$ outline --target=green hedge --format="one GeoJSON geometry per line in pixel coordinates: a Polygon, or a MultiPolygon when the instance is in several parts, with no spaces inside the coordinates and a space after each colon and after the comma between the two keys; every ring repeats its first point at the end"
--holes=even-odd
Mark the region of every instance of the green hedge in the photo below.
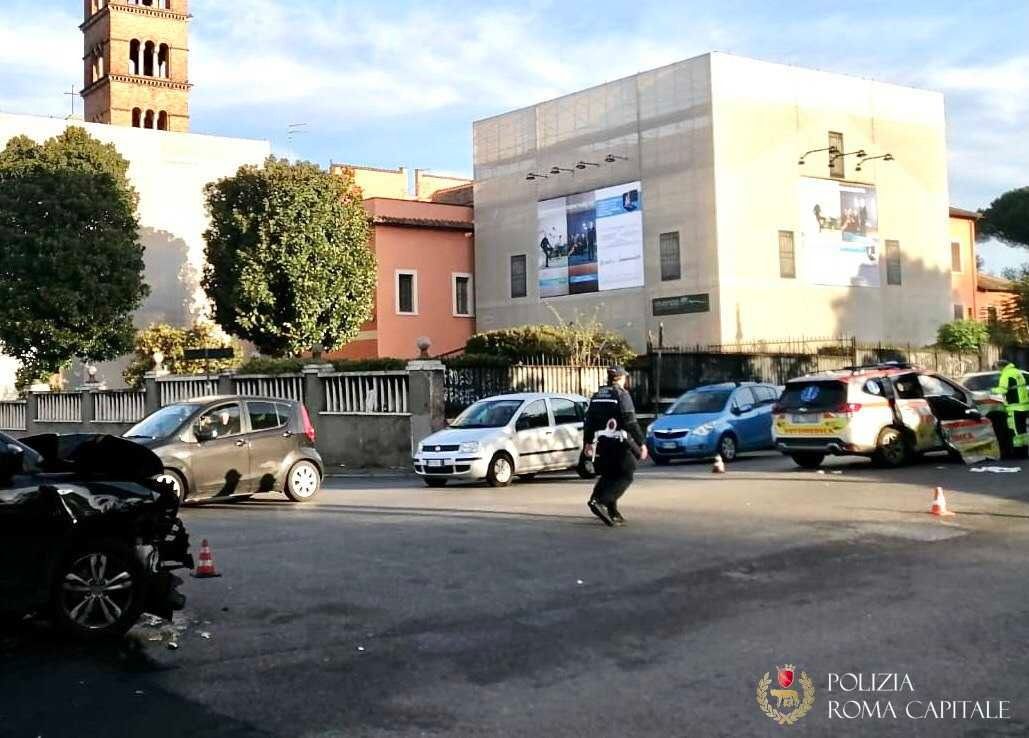
{"type": "MultiPolygon", "coordinates": [[[[255,357],[247,360],[236,370],[240,374],[277,375],[300,373],[303,367],[319,361],[309,358],[285,358],[255,357]]],[[[375,358],[373,359],[336,359],[325,362],[331,364],[337,372],[385,371],[404,369],[407,363],[405,359],[389,358],[375,358]]]]}
{"type": "Polygon", "coordinates": [[[514,362],[510,357],[491,354],[483,354],[467,353],[459,356],[444,358],[443,363],[449,368],[480,367],[506,367],[511,366],[514,362]]]}
{"type": "Polygon", "coordinates": [[[535,357],[542,356],[557,358],[573,363],[625,364],[635,358],[636,354],[623,336],[603,328],[596,324],[580,325],[570,323],[562,326],[548,325],[529,325],[476,334],[469,339],[465,348],[466,354],[483,355],[506,358],[513,362],[530,361],[535,357]]]}

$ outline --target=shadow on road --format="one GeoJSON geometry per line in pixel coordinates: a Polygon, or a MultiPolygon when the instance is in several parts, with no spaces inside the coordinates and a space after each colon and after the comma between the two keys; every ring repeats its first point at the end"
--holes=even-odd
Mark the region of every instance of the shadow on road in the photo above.
{"type": "Polygon", "coordinates": [[[29,621],[5,629],[0,637],[0,695],[0,734],[14,736],[146,736],[150,738],[178,738],[182,736],[216,736],[220,738],[262,738],[269,735],[253,726],[225,716],[207,706],[168,691],[160,686],[160,675],[178,668],[157,661],[137,630],[122,639],[93,644],[74,643],[60,637],[45,623],[29,621]]]}

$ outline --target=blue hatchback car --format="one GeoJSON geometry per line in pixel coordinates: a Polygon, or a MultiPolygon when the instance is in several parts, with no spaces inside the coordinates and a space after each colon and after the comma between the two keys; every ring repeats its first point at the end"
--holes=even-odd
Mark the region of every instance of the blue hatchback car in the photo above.
{"type": "Polygon", "coordinates": [[[661,465],[667,464],[674,459],[707,458],[720,454],[725,462],[732,462],[740,452],[773,448],[772,433],[772,408],[780,395],[780,390],[773,385],[745,382],[716,384],[699,387],[682,395],[665,414],[654,421],[647,431],[647,445],[655,463],[661,465]]]}

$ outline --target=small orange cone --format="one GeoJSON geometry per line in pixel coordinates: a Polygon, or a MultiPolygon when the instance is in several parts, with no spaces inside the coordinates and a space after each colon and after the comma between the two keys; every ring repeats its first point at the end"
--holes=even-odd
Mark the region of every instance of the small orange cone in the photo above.
{"type": "Polygon", "coordinates": [[[198,559],[198,563],[193,574],[194,578],[205,578],[220,577],[221,575],[216,572],[213,556],[207,539],[203,539],[198,559]]]}
{"type": "Polygon", "coordinates": [[[935,516],[946,517],[955,515],[955,513],[947,509],[946,500],[943,491],[941,487],[936,487],[935,489],[930,513],[935,516]]]}
{"type": "Polygon", "coordinates": [[[720,454],[716,456],[712,468],[712,473],[720,474],[724,474],[726,471],[726,467],[723,459],[720,454]]]}

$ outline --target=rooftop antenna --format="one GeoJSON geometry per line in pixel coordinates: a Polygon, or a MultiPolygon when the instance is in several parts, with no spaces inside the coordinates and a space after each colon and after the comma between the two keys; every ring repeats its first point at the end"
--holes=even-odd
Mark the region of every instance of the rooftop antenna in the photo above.
{"type": "Polygon", "coordinates": [[[78,95],[76,89],[76,85],[73,84],[71,87],[71,91],[63,94],[71,97],[71,113],[69,118],[74,118],[75,112],[75,102],[78,95]]]}
{"type": "Polygon", "coordinates": [[[305,122],[300,123],[292,123],[287,126],[287,141],[288,145],[293,145],[296,135],[301,135],[309,132],[303,129],[309,124],[305,122]]]}

